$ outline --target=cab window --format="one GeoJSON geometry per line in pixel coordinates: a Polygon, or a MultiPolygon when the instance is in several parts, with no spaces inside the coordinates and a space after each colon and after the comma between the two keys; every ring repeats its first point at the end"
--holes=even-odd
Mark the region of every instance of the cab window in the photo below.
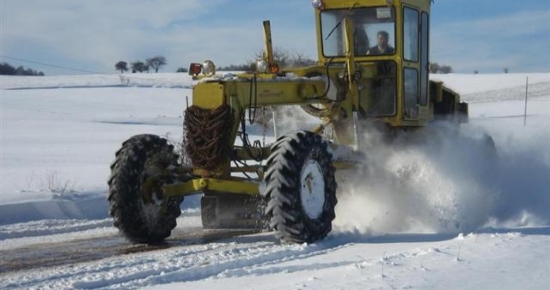
{"type": "Polygon", "coordinates": [[[403,34],[404,42],[403,40],[404,48],[404,59],[408,61],[418,62],[419,58],[418,51],[418,40],[419,36],[418,32],[419,24],[419,11],[406,7],[404,10],[404,36],[403,34]]]}
{"type": "Polygon", "coordinates": [[[355,56],[364,56],[389,55],[395,54],[395,13],[393,8],[389,7],[371,7],[367,8],[328,10],[321,12],[321,26],[323,50],[324,57],[341,57],[345,56],[345,43],[344,18],[350,18],[354,25],[354,39],[353,43],[355,56]]]}

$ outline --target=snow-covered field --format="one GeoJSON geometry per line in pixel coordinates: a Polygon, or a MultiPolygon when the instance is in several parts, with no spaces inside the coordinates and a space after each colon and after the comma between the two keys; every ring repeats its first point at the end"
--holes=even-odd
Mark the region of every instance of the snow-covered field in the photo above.
{"type": "Polygon", "coordinates": [[[370,179],[341,187],[334,230],[325,240],[311,245],[280,245],[270,232],[222,238],[195,237],[192,233],[201,227],[197,198],[187,198],[182,206],[184,212],[175,231],[164,247],[133,246],[118,235],[108,216],[105,196],[110,163],[121,143],[132,135],[144,133],[158,134],[176,142],[181,138],[183,111],[191,94],[192,81],[185,74],[143,74],[37,77],[0,77],[0,158],[0,289],[133,289],[137,288],[172,289],[550,289],[550,73],[537,74],[435,75],[470,102],[470,123],[461,129],[466,136],[486,131],[494,138],[498,152],[497,160],[488,159],[476,148],[459,140],[444,143],[437,158],[429,148],[406,148],[398,152],[380,148],[372,159],[377,171],[369,173],[370,179]],[[530,84],[526,127],[523,120],[526,76],[530,84]]]}

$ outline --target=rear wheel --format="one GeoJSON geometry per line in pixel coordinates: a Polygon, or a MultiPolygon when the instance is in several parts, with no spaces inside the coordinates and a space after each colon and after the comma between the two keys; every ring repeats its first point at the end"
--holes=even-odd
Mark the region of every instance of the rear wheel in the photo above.
{"type": "Polygon", "coordinates": [[[327,151],[327,143],[319,136],[307,131],[301,131],[280,138],[272,148],[272,153],[267,162],[267,168],[265,176],[266,186],[265,195],[267,203],[266,214],[269,219],[269,226],[275,230],[276,236],[284,242],[309,243],[322,239],[332,230],[332,222],[335,217],[334,209],[337,202],[336,195],[336,184],[331,154],[327,151]]]}
{"type": "Polygon", "coordinates": [[[170,235],[172,229],[176,227],[176,219],[181,213],[180,207],[183,197],[163,198],[161,189],[163,185],[177,181],[169,171],[177,166],[178,155],[174,154],[172,145],[167,144],[167,140],[154,135],[137,135],[127,140],[116,154],[116,158],[111,167],[111,175],[109,181],[109,190],[110,214],[114,220],[114,225],[131,241],[147,243],[154,243],[161,242],[170,235]]]}

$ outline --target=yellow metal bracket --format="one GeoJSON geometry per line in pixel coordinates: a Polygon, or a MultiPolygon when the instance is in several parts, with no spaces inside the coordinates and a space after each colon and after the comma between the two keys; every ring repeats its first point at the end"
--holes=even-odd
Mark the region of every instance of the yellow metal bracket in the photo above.
{"type": "Polygon", "coordinates": [[[257,182],[253,182],[241,180],[225,180],[210,178],[198,178],[182,183],[166,185],[163,187],[164,195],[165,197],[186,196],[193,195],[203,191],[214,191],[218,193],[238,194],[255,196],[259,195],[259,185],[257,182]]]}

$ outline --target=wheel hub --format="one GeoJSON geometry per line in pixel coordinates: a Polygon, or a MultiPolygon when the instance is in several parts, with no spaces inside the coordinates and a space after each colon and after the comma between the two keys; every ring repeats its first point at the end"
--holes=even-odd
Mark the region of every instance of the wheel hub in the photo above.
{"type": "Polygon", "coordinates": [[[314,160],[309,160],[304,167],[301,174],[300,185],[301,185],[300,194],[303,209],[309,218],[314,219],[318,218],[323,211],[325,200],[325,182],[323,176],[323,172],[318,162],[314,160]]]}
{"type": "Polygon", "coordinates": [[[159,206],[163,203],[162,191],[159,184],[162,184],[162,180],[166,177],[166,173],[159,164],[153,164],[146,167],[144,171],[143,179],[142,184],[141,191],[143,199],[146,204],[153,204],[159,206]]]}

